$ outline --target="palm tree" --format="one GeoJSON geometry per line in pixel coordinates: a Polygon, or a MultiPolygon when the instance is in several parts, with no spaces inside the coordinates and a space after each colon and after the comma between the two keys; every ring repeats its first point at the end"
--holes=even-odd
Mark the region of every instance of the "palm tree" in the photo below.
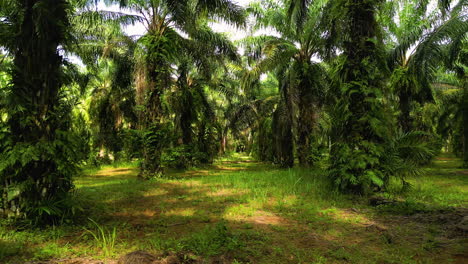
{"type": "Polygon", "coordinates": [[[244,23],[244,14],[241,8],[227,0],[208,0],[200,1],[196,0],[180,1],[167,0],[163,1],[152,0],[150,1],[135,0],[119,1],[121,6],[129,9],[138,14],[146,28],[147,32],[139,41],[142,50],[140,76],[137,86],[137,98],[144,108],[144,114],[140,124],[146,129],[143,159],[140,175],[146,178],[163,174],[160,162],[163,140],[161,131],[164,122],[161,98],[165,90],[171,86],[172,64],[176,63],[177,56],[184,53],[192,54],[187,44],[188,39],[182,36],[187,35],[189,39],[211,40],[209,47],[222,53],[231,51],[231,47],[224,38],[210,30],[206,25],[206,19],[218,19],[239,25],[244,23]]]}
{"type": "Polygon", "coordinates": [[[83,155],[75,150],[83,149],[78,134],[71,130],[71,110],[77,102],[73,82],[85,83],[86,79],[78,72],[77,68],[64,58],[64,53],[77,52],[76,40],[83,35],[83,28],[89,34],[90,17],[102,21],[112,17],[96,12],[89,12],[83,8],[87,6],[88,1],[44,0],[23,0],[17,1],[7,0],[0,2],[0,47],[8,52],[13,59],[9,71],[11,78],[10,84],[2,88],[0,103],[6,110],[0,122],[2,127],[2,139],[0,149],[3,158],[0,168],[2,191],[1,208],[5,214],[25,217],[37,223],[52,223],[70,211],[70,205],[67,201],[69,192],[73,187],[72,178],[83,155]]]}
{"type": "MultiPolygon", "coordinates": [[[[178,73],[177,80],[175,84],[175,90],[170,96],[170,105],[175,115],[174,123],[176,132],[178,138],[176,143],[182,151],[187,164],[179,164],[183,167],[197,163],[212,163],[214,155],[218,153],[217,145],[219,142],[216,137],[215,129],[220,134],[221,130],[215,111],[215,104],[209,100],[208,93],[212,89],[216,92],[217,79],[211,75],[221,74],[222,65],[219,63],[224,63],[223,56],[215,56],[208,51],[204,51],[203,61],[196,62],[192,60],[199,56],[181,58],[177,71],[178,73]]],[[[201,45],[195,45],[198,47],[204,47],[201,45]]]]}
{"type": "Polygon", "coordinates": [[[263,4],[257,3],[251,5],[250,10],[257,19],[257,28],[271,27],[280,35],[279,37],[271,36],[249,37],[245,42],[252,45],[259,60],[252,70],[252,77],[258,78],[261,73],[276,70],[286,73],[283,79],[288,86],[284,86],[283,93],[285,101],[291,100],[291,104],[297,105],[297,121],[292,106],[286,106],[282,109],[289,112],[292,119],[289,123],[297,125],[297,152],[300,165],[310,165],[311,161],[310,157],[313,130],[317,125],[318,112],[323,102],[326,84],[325,80],[326,72],[320,63],[312,61],[319,56],[324,44],[320,29],[321,14],[325,1],[308,1],[304,2],[292,1],[286,1],[278,3],[272,1],[263,4]]]}
{"type": "Polygon", "coordinates": [[[63,100],[64,68],[64,60],[60,53],[60,47],[70,44],[70,14],[72,10],[70,4],[64,0],[53,1],[43,0],[22,0],[20,1],[2,1],[0,5],[2,19],[0,23],[0,44],[13,58],[11,73],[11,84],[7,86],[8,92],[2,100],[7,112],[0,149],[3,158],[0,167],[0,176],[2,180],[2,211],[8,215],[24,216],[42,223],[57,217],[52,208],[60,208],[58,203],[67,196],[69,190],[73,187],[71,177],[74,172],[76,161],[72,149],[74,144],[66,133],[69,129],[69,117],[70,109],[63,100]]]}
{"type": "MultiPolygon", "coordinates": [[[[285,114],[278,111],[280,101],[280,97],[278,93],[279,82],[275,78],[274,74],[270,74],[266,80],[258,82],[243,94],[240,90],[235,97],[236,101],[230,103],[229,107],[225,110],[225,116],[229,123],[227,127],[233,133],[234,137],[240,139],[245,146],[245,151],[250,154],[255,154],[260,161],[274,162],[286,167],[290,166],[280,160],[286,160],[286,157],[293,157],[292,152],[292,144],[287,144],[283,147],[290,149],[290,153],[283,151],[279,151],[282,147],[280,137],[284,141],[292,140],[292,133],[284,137],[278,136],[279,133],[274,134],[273,131],[278,132],[278,130],[273,130],[273,125],[277,125],[279,120],[277,119],[273,123],[274,113],[276,110],[278,118],[286,116],[285,114]]],[[[236,87],[240,88],[243,77],[249,70],[245,67],[240,67],[235,75],[237,82],[236,87]]],[[[282,126],[289,130],[290,131],[291,126],[282,126]]]]}
{"type": "MultiPolygon", "coordinates": [[[[463,85],[463,94],[461,108],[463,115],[463,166],[464,168],[468,168],[468,86],[466,66],[465,67],[464,74],[462,81],[463,85]]],[[[465,62],[465,66],[466,64],[466,60],[465,62]]]]}
{"type": "MultiPolygon", "coordinates": [[[[461,143],[463,147],[463,167],[468,169],[468,55],[468,43],[467,38],[468,36],[467,31],[468,23],[466,20],[466,10],[467,6],[466,1],[460,1],[450,10],[451,17],[459,18],[462,22],[461,30],[461,34],[451,35],[451,41],[447,48],[447,52],[445,58],[445,68],[454,72],[457,79],[457,86],[461,88],[461,93],[460,100],[454,103],[450,102],[450,105],[447,105],[449,109],[455,106],[456,110],[451,112],[451,116],[458,121],[458,126],[463,134],[461,143]]],[[[442,10],[445,15],[450,6],[447,3],[442,10]]]]}
{"type": "Polygon", "coordinates": [[[339,0],[330,2],[326,9],[325,23],[328,27],[326,34],[327,41],[332,50],[340,50],[344,52],[337,58],[334,81],[339,93],[339,98],[332,114],[332,142],[329,172],[335,184],[340,190],[361,193],[370,192],[374,186],[382,186],[383,176],[379,168],[379,158],[383,151],[381,144],[389,127],[385,115],[380,88],[383,84],[385,69],[382,40],[379,36],[381,32],[376,20],[376,13],[381,2],[376,0],[339,0]]]}
{"type": "Polygon", "coordinates": [[[438,130],[444,137],[451,133],[453,144],[457,149],[453,149],[456,152],[462,153],[463,161],[463,167],[468,168],[468,62],[467,58],[468,50],[466,35],[454,40],[448,47],[446,57],[446,67],[456,76],[456,80],[451,80],[448,84],[452,89],[442,93],[442,101],[441,105],[442,111],[438,121],[438,130]]]}
{"type": "Polygon", "coordinates": [[[389,67],[392,72],[390,80],[392,89],[397,96],[399,100],[398,106],[400,111],[399,122],[401,127],[404,132],[410,132],[413,128],[411,115],[412,107],[412,102],[424,103],[433,99],[431,85],[435,77],[437,67],[441,65],[445,59],[443,47],[445,41],[458,38],[463,35],[468,31],[468,23],[466,23],[466,16],[457,11],[460,7],[456,6],[452,9],[447,11],[452,15],[447,19],[435,10],[429,14],[427,9],[429,2],[425,1],[413,0],[414,1],[390,2],[392,9],[397,9],[397,11],[392,10],[391,13],[395,13],[394,20],[398,20],[398,22],[389,19],[387,23],[388,39],[387,44],[392,46],[388,59],[389,67]]]}
{"type": "MultiPolygon", "coordinates": [[[[107,25],[102,25],[101,33],[103,33],[102,39],[95,37],[93,41],[82,42],[83,48],[80,52],[85,55],[98,58],[99,59],[87,61],[87,67],[92,76],[88,85],[91,87],[89,105],[89,114],[91,121],[91,126],[94,132],[94,147],[99,148],[99,158],[107,157],[110,152],[117,160],[117,153],[123,150],[123,142],[127,139],[123,135],[125,129],[134,129],[137,123],[137,119],[135,111],[135,92],[133,84],[134,58],[135,42],[129,37],[123,35],[119,28],[116,29],[107,25]],[[94,51],[89,51],[91,46],[94,51]]],[[[131,156],[133,153],[125,153],[131,156]]]]}
{"type": "MultiPolygon", "coordinates": [[[[336,185],[340,190],[361,193],[368,193],[386,188],[391,177],[399,177],[405,183],[404,179],[405,175],[418,174],[418,165],[431,159],[435,153],[430,135],[416,131],[405,133],[395,129],[392,108],[382,89],[385,85],[386,77],[389,76],[383,39],[385,32],[377,22],[376,15],[378,11],[379,19],[386,19],[384,15],[387,7],[383,1],[349,0],[332,1],[326,8],[324,26],[332,25],[327,31],[326,35],[329,52],[332,56],[336,74],[333,86],[340,98],[331,113],[332,131],[331,163],[329,169],[330,175],[336,185]],[[342,51],[340,55],[335,55],[342,51]]],[[[443,39],[436,35],[432,35],[435,39],[424,43],[432,48],[437,48],[439,43],[443,39]]],[[[444,0],[439,2],[445,13],[451,4],[444,0]]],[[[394,52],[402,59],[400,51],[407,51],[403,44],[401,49],[394,52]]],[[[414,61],[422,61],[423,52],[414,58],[414,61]]],[[[427,70],[422,66],[416,70],[427,70]]],[[[425,6],[425,2],[420,5],[425,6]]]]}

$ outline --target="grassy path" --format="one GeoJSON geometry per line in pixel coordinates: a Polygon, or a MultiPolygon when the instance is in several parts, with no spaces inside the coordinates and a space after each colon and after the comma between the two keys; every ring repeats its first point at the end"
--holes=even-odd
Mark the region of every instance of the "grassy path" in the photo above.
{"type": "Polygon", "coordinates": [[[398,194],[396,188],[388,198],[403,201],[376,207],[370,206],[367,199],[343,195],[331,191],[322,170],[279,170],[267,165],[249,161],[222,161],[211,167],[183,172],[169,171],[169,179],[142,181],[136,179],[137,170],[133,167],[105,168],[97,172],[91,172],[76,179],[77,197],[84,206],[85,213],[76,224],[42,230],[14,230],[5,222],[0,227],[0,262],[11,263],[22,263],[26,260],[58,259],[57,263],[93,263],[93,259],[102,260],[106,263],[113,263],[117,257],[134,250],[142,249],[163,256],[172,255],[189,263],[270,263],[466,263],[468,256],[464,250],[468,246],[465,234],[458,226],[468,207],[468,173],[457,168],[457,161],[452,159],[440,159],[427,171],[427,175],[412,180],[414,190],[404,195],[398,194]]]}

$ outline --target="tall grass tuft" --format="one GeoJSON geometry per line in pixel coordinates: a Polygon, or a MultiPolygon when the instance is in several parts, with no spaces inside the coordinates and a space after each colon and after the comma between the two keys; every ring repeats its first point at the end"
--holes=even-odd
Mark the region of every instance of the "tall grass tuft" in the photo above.
{"type": "Polygon", "coordinates": [[[101,248],[103,252],[105,257],[107,257],[111,256],[114,249],[117,235],[116,232],[116,227],[115,227],[111,230],[99,225],[97,222],[90,218],[88,218],[96,227],[96,231],[92,231],[88,229],[85,228],[86,233],[87,233],[91,234],[94,239],[97,246],[101,248]]]}

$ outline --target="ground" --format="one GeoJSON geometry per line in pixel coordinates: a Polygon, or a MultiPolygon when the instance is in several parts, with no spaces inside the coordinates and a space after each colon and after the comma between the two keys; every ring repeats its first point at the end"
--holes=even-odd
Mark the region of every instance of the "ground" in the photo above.
{"type": "Polygon", "coordinates": [[[115,263],[119,256],[137,250],[145,250],[163,259],[174,258],[180,263],[468,263],[468,246],[466,222],[468,203],[468,171],[459,169],[459,160],[452,158],[438,158],[421,176],[409,178],[413,188],[403,193],[397,184],[379,199],[380,203],[370,205],[369,198],[345,195],[335,192],[329,185],[323,169],[298,169],[282,170],[238,156],[235,160],[220,160],[210,167],[181,171],[168,171],[167,178],[144,181],[137,179],[137,169],[132,165],[104,168],[98,171],[88,170],[76,179],[76,189],[77,213],[76,222],[43,229],[15,228],[7,221],[0,224],[0,263],[115,263]]]}

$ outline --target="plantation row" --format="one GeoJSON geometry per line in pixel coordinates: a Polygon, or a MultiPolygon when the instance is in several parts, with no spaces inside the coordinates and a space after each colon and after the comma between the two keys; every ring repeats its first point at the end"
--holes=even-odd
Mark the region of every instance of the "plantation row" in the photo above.
{"type": "Polygon", "coordinates": [[[420,175],[422,165],[428,165],[442,150],[463,157],[463,166],[468,167],[468,91],[467,0],[313,0],[252,1],[243,6],[229,0],[116,0],[98,1],[76,0],[3,0],[0,5],[0,214],[35,225],[59,224],[74,217],[73,178],[81,168],[117,162],[140,161],[138,177],[145,179],[164,177],[166,168],[184,169],[213,163],[215,159],[234,152],[245,152],[260,161],[284,168],[326,166],[328,180],[340,192],[366,195],[387,191],[390,182],[396,179],[408,188],[405,177],[420,175]],[[233,27],[247,36],[233,42],[228,34],[212,30],[215,24],[233,27]],[[143,26],[146,32],[140,36],[131,35],[127,26],[143,26]]]}

